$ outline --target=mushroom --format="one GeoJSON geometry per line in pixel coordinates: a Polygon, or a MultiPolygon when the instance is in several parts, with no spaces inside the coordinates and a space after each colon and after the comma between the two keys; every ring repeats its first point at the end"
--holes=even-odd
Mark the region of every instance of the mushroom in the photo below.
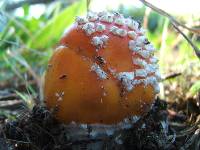
{"type": "Polygon", "coordinates": [[[139,23],[131,18],[126,18],[121,14],[117,13],[104,12],[96,13],[90,12],[87,17],[77,17],[76,21],[65,34],[61,39],[60,43],[49,62],[49,67],[45,76],[44,95],[47,107],[50,109],[57,107],[56,117],[60,121],[66,123],[77,122],[75,123],[94,124],[102,124],[109,125],[118,123],[131,118],[134,116],[140,116],[149,110],[156,96],[159,92],[159,84],[160,76],[157,63],[157,59],[154,55],[155,48],[144,35],[144,30],[139,23]]]}

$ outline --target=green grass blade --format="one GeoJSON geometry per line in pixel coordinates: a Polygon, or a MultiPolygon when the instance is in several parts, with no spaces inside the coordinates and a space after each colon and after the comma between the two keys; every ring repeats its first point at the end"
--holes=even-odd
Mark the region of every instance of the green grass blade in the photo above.
{"type": "Polygon", "coordinates": [[[80,1],[75,3],[65,9],[59,14],[48,22],[46,26],[40,30],[34,35],[32,40],[30,41],[29,46],[32,48],[38,49],[42,49],[46,48],[51,47],[56,43],[58,43],[59,39],[66,27],[67,27],[71,24],[72,24],[75,18],[75,16],[79,15],[85,11],[87,9],[83,0],[80,1]]]}
{"type": "Polygon", "coordinates": [[[200,80],[198,81],[196,81],[192,86],[189,91],[189,93],[192,97],[193,96],[199,92],[200,92],[200,80]]]}

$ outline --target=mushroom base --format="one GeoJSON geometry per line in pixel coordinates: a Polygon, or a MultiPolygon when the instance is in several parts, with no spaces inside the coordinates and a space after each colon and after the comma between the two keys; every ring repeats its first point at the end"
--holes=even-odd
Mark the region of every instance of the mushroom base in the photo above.
{"type": "MultiPolygon", "coordinates": [[[[88,144],[87,142],[87,148],[91,150],[100,150],[104,148],[102,147],[105,143],[105,140],[107,140],[114,137],[117,133],[123,132],[123,130],[127,130],[132,128],[136,122],[140,119],[140,116],[134,116],[130,118],[125,118],[123,121],[116,124],[109,125],[99,124],[80,124],[73,122],[67,125],[64,125],[65,130],[68,134],[69,138],[70,138],[72,143],[75,143],[80,142],[80,145],[77,144],[73,146],[77,149],[81,148],[81,145],[82,147],[87,140],[88,144]],[[89,142],[91,141],[93,141],[94,142],[89,142]],[[83,141],[83,145],[82,144],[83,141]]],[[[123,144],[123,141],[117,138],[117,137],[113,140],[118,144],[123,144]]]]}

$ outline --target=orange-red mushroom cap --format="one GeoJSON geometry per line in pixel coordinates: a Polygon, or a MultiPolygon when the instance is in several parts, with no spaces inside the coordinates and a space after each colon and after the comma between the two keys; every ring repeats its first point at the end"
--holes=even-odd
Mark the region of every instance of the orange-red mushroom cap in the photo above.
{"type": "Polygon", "coordinates": [[[59,46],[54,53],[49,63],[49,67],[46,73],[45,80],[44,94],[48,109],[58,107],[56,114],[57,119],[68,124],[73,121],[79,123],[93,123],[112,124],[120,122],[126,118],[129,118],[136,115],[139,116],[150,109],[150,107],[156,95],[159,91],[158,81],[160,80],[160,77],[158,69],[157,60],[154,55],[155,48],[153,46],[147,39],[144,34],[144,30],[139,23],[131,18],[125,18],[122,14],[105,12],[95,13],[89,12],[86,18],[77,17],[76,21],[73,25],[62,38],[59,46]]]}

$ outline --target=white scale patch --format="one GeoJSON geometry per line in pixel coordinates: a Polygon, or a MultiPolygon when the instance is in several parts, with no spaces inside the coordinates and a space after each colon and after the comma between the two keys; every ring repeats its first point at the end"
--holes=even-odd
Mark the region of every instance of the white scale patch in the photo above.
{"type": "Polygon", "coordinates": [[[95,32],[95,27],[94,23],[90,23],[92,22],[84,24],[82,28],[86,33],[88,35],[90,35],[95,32]]]}
{"type": "Polygon", "coordinates": [[[125,37],[127,35],[127,31],[123,29],[121,29],[119,28],[116,32],[116,34],[122,37],[125,37]]]}
{"type": "Polygon", "coordinates": [[[126,23],[129,28],[133,30],[138,31],[139,25],[139,23],[130,18],[128,18],[127,20],[126,18],[126,23]]]}
{"type": "Polygon", "coordinates": [[[144,44],[147,40],[148,39],[144,36],[141,36],[137,37],[136,41],[137,45],[141,46],[145,45],[144,44]]]}
{"type": "Polygon", "coordinates": [[[97,13],[92,12],[88,12],[87,17],[89,21],[95,21],[99,18],[98,17],[97,13]]]}
{"type": "Polygon", "coordinates": [[[147,63],[145,60],[138,58],[133,58],[133,63],[136,65],[143,66],[141,67],[146,67],[147,63]]]}
{"type": "Polygon", "coordinates": [[[158,59],[154,56],[153,56],[149,59],[150,63],[154,64],[158,63],[158,59]]]}
{"type": "Polygon", "coordinates": [[[139,45],[141,44],[133,40],[130,40],[129,43],[129,49],[134,52],[139,54],[144,58],[149,58],[151,54],[151,52],[146,50],[143,50],[141,45],[139,45]]]}
{"type": "Polygon", "coordinates": [[[120,25],[125,25],[125,20],[123,16],[120,16],[118,17],[114,20],[115,24],[120,25]]]}
{"type": "Polygon", "coordinates": [[[136,41],[132,40],[130,40],[128,45],[130,50],[134,52],[138,52],[139,51],[143,49],[137,45],[136,41]]]}
{"type": "Polygon", "coordinates": [[[148,64],[145,66],[145,70],[146,70],[148,74],[155,73],[157,70],[157,65],[153,64],[148,64]]]}
{"type": "Polygon", "coordinates": [[[138,35],[133,31],[128,31],[128,36],[132,39],[133,39],[138,35]]]}
{"type": "Polygon", "coordinates": [[[99,20],[104,22],[111,23],[113,22],[113,14],[109,13],[105,13],[101,16],[100,16],[99,20]]]}
{"type": "Polygon", "coordinates": [[[97,72],[96,73],[100,79],[107,79],[107,75],[106,72],[103,71],[100,67],[100,66],[95,63],[91,66],[91,71],[97,72]]]}
{"type": "Polygon", "coordinates": [[[156,78],[157,77],[152,76],[151,77],[147,77],[146,81],[147,79],[147,84],[149,84],[153,86],[154,90],[154,91],[156,94],[159,93],[160,90],[158,82],[156,78]]]}
{"type": "Polygon", "coordinates": [[[135,85],[144,84],[146,87],[147,84],[146,79],[138,79],[133,81],[133,85],[135,85]]]}
{"type": "Polygon", "coordinates": [[[136,77],[147,77],[147,73],[145,69],[136,69],[135,74],[136,77]]]}
{"type": "Polygon", "coordinates": [[[115,35],[117,35],[117,31],[119,28],[115,26],[113,26],[110,28],[110,32],[111,32],[115,35]]]}
{"type": "Polygon", "coordinates": [[[115,35],[120,35],[118,36],[125,37],[127,35],[127,31],[124,29],[119,28],[115,26],[113,26],[110,28],[110,32],[111,32],[115,35]]]}
{"type": "Polygon", "coordinates": [[[102,23],[97,23],[96,26],[96,30],[97,32],[101,32],[105,30],[106,29],[105,25],[101,24],[102,23]]]}
{"type": "Polygon", "coordinates": [[[75,21],[79,24],[84,24],[88,22],[89,21],[85,18],[81,17],[76,17],[76,20],[75,21]]]}
{"type": "Polygon", "coordinates": [[[142,56],[142,57],[146,59],[150,57],[151,53],[149,51],[145,50],[138,50],[137,53],[142,56]]]}
{"type": "Polygon", "coordinates": [[[98,48],[99,48],[103,47],[106,43],[108,41],[109,37],[105,35],[101,35],[103,36],[96,36],[92,38],[92,44],[98,48]]]}
{"type": "Polygon", "coordinates": [[[100,37],[96,36],[92,38],[92,44],[97,47],[102,47],[103,46],[103,42],[100,37]]]}
{"type": "Polygon", "coordinates": [[[132,83],[134,79],[134,72],[121,72],[117,75],[117,79],[121,81],[123,86],[125,86],[125,87],[127,91],[131,91],[133,88],[133,84],[132,83]]]}
{"type": "Polygon", "coordinates": [[[153,45],[152,44],[148,44],[144,46],[146,50],[150,51],[152,54],[155,50],[155,49],[153,45]]]}

